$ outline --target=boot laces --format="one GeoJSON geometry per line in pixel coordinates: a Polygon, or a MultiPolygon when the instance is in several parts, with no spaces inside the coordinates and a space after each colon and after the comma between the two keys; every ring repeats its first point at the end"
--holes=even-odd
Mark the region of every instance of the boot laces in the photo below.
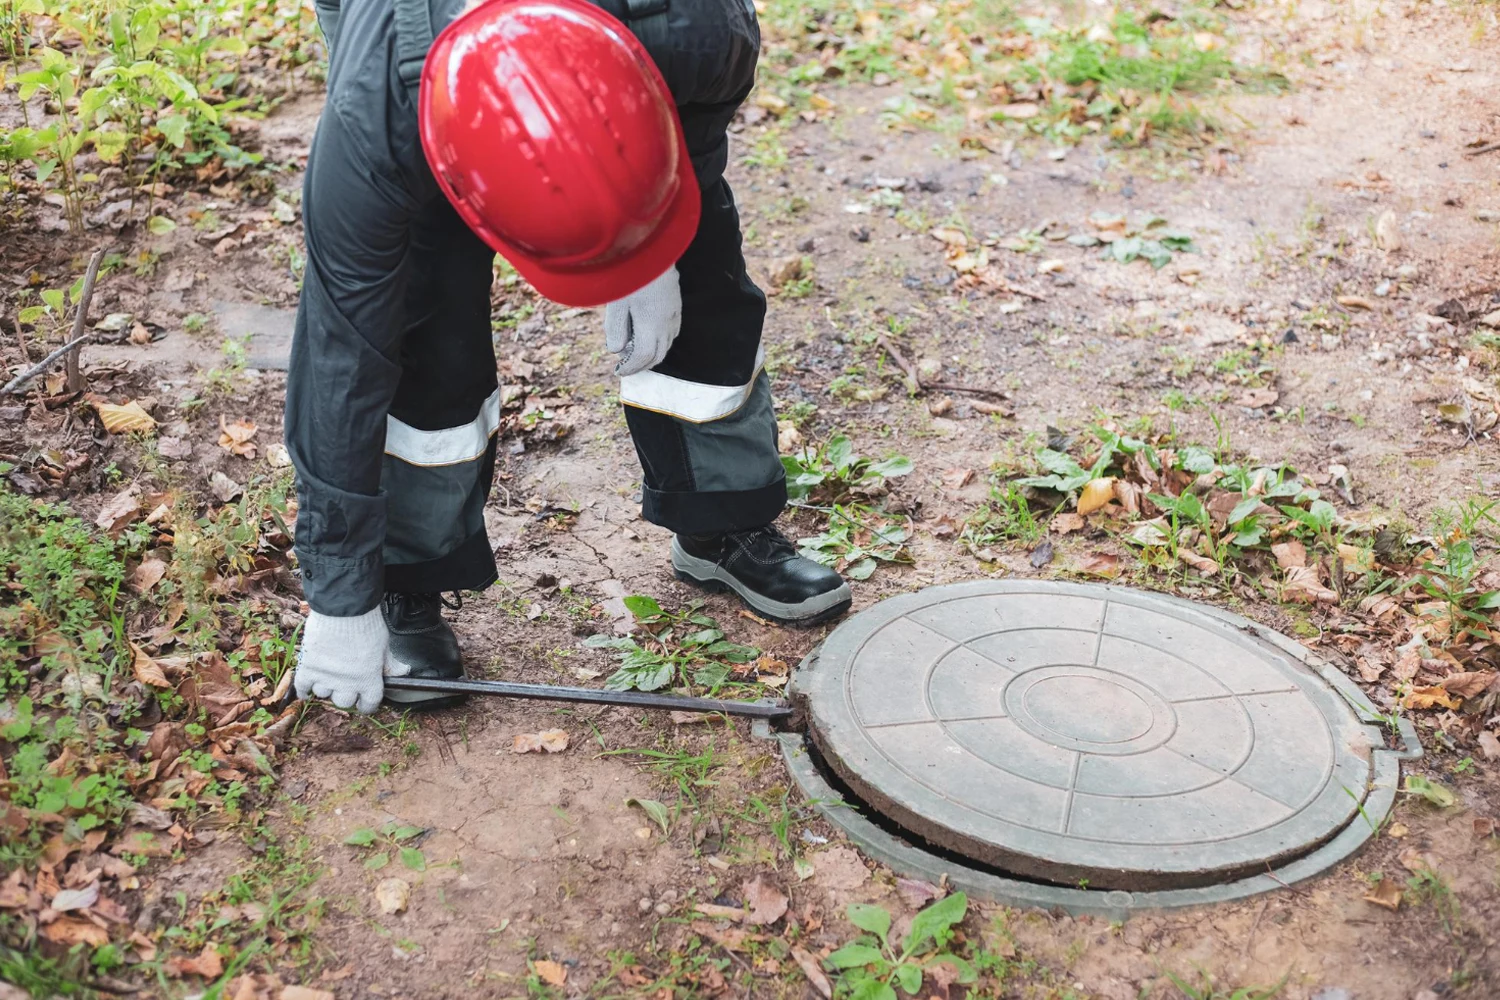
{"type": "Polygon", "coordinates": [[[795,557],[798,553],[796,547],[773,523],[757,528],[728,533],[729,538],[737,545],[744,548],[759,559],[767,562],[779,559],[795,557]]]}
{"type": "Polygon", "coordinates": [[[454,592],[450,595],[437,592],[387,592],[383,598],[387,611],[395,612],[403,602],[423,611],[430,610],[439,605],[453,611],[459,611],[463,605],[461,592],[454,592]]]}

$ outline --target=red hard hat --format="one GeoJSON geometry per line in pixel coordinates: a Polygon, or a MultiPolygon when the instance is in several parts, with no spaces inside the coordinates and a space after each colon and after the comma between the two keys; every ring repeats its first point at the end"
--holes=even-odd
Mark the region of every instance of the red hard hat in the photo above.
{"type": "Polygon", "coordinates": [[[621,22],[585,0],[492,0],[462,14],[438,35],[424,63],[419,96],[420,133],[426,157],[439,185],[466,223],[545,297],[567,305],[592,306],[620,299],[646,285],[676,263],[695,235],[700,213],[700,195],[671,93],[643,45],[621,22]]]}

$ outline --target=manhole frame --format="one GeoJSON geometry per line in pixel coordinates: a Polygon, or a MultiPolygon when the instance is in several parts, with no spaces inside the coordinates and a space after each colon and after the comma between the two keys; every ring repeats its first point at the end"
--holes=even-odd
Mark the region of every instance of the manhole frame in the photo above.
{"type": "MultiPolygon", "coordinates": [[[[1113,595],[1144,595],[1219,620],[1277,648],[1322,680],[1349,705],[1360,725],[1373,728],[1369,783],[1359,811],[1352,820],[1319,847],[1268,872],[1201,887],[1135,891],[1070,888],[1001,875],[945,858],[877,825],[863,814],[866,804],[848,800],[824,777],[807,748],[811,738],[800,733],[772,733],[763,722],[756,725],[761,735],[777,739],[792,778],[822,817],[845,832],[866,854],[904,874],[946,884],[976,896],[1011,906],[1056,909],[1074,915],[1095,915],[1119,920],[1133,912],[1174,909],[1226,902],[1288,886],[1322,873],[1357,851],[1372,837],[1394,805],[1400,779],[1400,761],[1420,759],[1423,752],[1414,727],[1404,716],[1396,720],[1403,749],[1386,749],[1381,727],[1387,721],[1348,677],[1304,645],[1246,618],[1212,606],[1154,592],[1103,584],[1068,584],[1069,591],[1084,586],[1104,599],[1113,595]]],[[[810,669],[822,649],[821,643],[797,668],[810,669]]],[[[1029,587],[1043,582],[1023,581],[1029,587]]]]}

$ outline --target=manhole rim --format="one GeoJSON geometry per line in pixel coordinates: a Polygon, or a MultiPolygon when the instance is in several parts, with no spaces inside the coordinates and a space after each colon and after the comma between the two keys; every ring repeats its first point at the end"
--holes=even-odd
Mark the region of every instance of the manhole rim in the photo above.
{"type": "MultiPolygon", "coordinates": [[[[1348,856],[1368,840],[1393,805],[1399,778],[1399,760],[1420,758],[1422,752],[1414,728],[1406,718],[1397,721],[1404,750],[1386,749],[1377,727],[1372,734],[1366,794],[1343,824],[1301,853],[1278,862],[1267,873],[1229,877],[1227,881],[1194,887],[1109,890],[1076,889],[1007,877],[955,862],[910,844],[874,824],[854,808],[825,804],[827,799],[843,800],[810,760],[802,734],[781,734],[781,750],[795,780],[823,815],[876,857],[893,867],[926,877],[946,873],[954,885],[960,877],[978,895],[1020,905],[1060,907],[1071,912],[1119,913],[1137,909],[1161,909],[1200,905],[1248,896],[1313,876],[1348,856]]],[[[1113,585],[1068,583],[1060,581],[987,580],[937,586],[892,598],[871,607],[889,607],[890,620],[927,604],[921,597],[940,590],[956,596],[1004,593],[1060,593],[1102,598],[1149,597],[1199,615],[1270,645],[1305,668],[1317,694],[1348,707],[1360,727],[1376,727],[1386,719],[1378,714],[1357,686],[1338,669],[1301,644],[1250,619],[1222,609],[1165,594],[1113,585]]],[[[828,639],[799,665],[801,675],[819,658],[828,639]]],[[[797,697],[806,705],[805,691],[797,697]]]]}

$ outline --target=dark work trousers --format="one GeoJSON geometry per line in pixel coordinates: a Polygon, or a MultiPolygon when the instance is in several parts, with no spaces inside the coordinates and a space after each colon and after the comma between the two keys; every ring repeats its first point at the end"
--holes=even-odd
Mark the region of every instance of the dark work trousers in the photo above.
{"type": "MultiPolygon", "coordinates": [[[[319,0],[318,10],[332,49],[328,100],[310,152],[302,202],[308,255],[287,384],[286,438],[299,478],[296,542],[306,599],[321,614],[356,615],[375,607],[383,590],[437,592],[482,589],[497,577],[481,514],[492,480],[500,406],[490,316],[493,253],[464,223],[437,188],[417,141],[416,92],[398,75],[391,0],[345,0],[341,9],[319,0]]],[[[734,197],[722,176],[727,162],[727,125],[752,85],[759,38],[750,0],[672,0],[665,21],[640,34],[674,94],[702,194],[702,220],[695,238],[678,263],[683,303],[682,332],[659,367],[621,380],[620,395],[644,475],[643,516],[671,530],[699,535],[761,526],[778,517],[786,498],[770,392],[759,348],[766,300],[746,274],[734,197]]],[[[433,25],[446,25],[463,6],[453,0],[431,0],[433,25]]],[[[601,6],[621,17],[623,0],[602,0],[601,6]]]]}

